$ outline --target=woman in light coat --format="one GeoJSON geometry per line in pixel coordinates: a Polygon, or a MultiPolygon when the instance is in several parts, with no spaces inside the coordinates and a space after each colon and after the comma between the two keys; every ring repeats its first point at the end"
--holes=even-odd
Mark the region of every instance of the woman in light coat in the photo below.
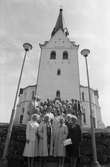
{"type": "Polygon", "coordinates": [[[39,127],[39,132],[38,130],[39,134],[38,132],[39,136],[39,156],[41,157],[40,160],[41,160],[40,162],[46,165],[47,157],[51,155],[52,155],[52,145],[53,147],[52,140],[53,142],[52,138],[53,140],[52,134],[53,134],[52,130],[53,130],[52,126],[49,120],[49,118],[46,114],[46,116],[44,116],[44,121],[42,121],[39,127]]]}
{"type": "Polygon", "coordinates": [[[27,124],[26,131],[26,141],[24,150],[23,155],[23,156],[28,158],[28,167],[33,167],[34,157],[37,157],[38,155],[38,132],[39,122],[38,124],[39,115],[35,114],[33,114],[31,118],[31,122],[30,120],[27,124]]]}
{"type": "Polygon", "coordinates": [[[64,124],[64,120],[62,116],[59,118],[59,124],[56,128],[54,132],[54,156],[59,158],[59,163],[58,161],[59,167],[63,167],[64,163],[65,151],[64,141],[67,137],[68,133],[68,129],[66,125],[64,124]]]}

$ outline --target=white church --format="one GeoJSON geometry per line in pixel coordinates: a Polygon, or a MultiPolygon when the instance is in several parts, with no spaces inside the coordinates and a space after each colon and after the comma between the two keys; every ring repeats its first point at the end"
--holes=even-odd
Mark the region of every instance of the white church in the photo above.
{"type": "MultiPolygon", "coordinates": [[[[15,119],[15,123],[17,123],[26,124],[29,119],[28,110],[29,103],[31,102],[33,97],[36,94],[39,98],[40,96],[41,101],[44,101],[49,98],[50,99],[54,99],[57,97],[62,98],[60,99],[67,100],[74,99],[80,102],[81,108],[82,117],[81,118],[81,123],[82,127],[89,128],[90,126],[90,111],[89,106],[88,87],[80,85],[79,69],[78,56],[78,51],[79,45],[76,44],[68,38],[69,32],[68,34],[68,29],[64,27],[63,22],[62,9],[60,9],[58,18],[54,28],[51,34],[49,41],[45,41],[44,44],[40,44],[41,52],[40,56],[38,73],[37,80],[37,84],[33,85],[30,85],[24,88],[20,89],[19,97],[19,101],[17,105],[15,119]]],[[[95,90],[91,88],[90,90],[91,94],[91,99],[93,115],[94,115],[95,127],[98,128],[104,128],[104,126],[101,115],[101,109],[99,103],[99,99],[98,90],[95,90]]]]}

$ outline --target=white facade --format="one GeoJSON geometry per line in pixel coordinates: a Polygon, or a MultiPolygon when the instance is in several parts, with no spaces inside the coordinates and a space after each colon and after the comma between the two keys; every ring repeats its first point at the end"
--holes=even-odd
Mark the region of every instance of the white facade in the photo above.
{"type": "MultiPolygon", "coordinates": [[[[89,127],[90,129],[90,113],[89,100],[88,91],[88,87],[82,86],[80,88],[81,98],[81,102],[82,118],[82,126],[86,128],[87,126],[87,128],[89,127]]],[[[91,103],[92,109],[94,120],[94,124],[96,128],[104,128],[104,125],[102,119],[101,113],[101,109],[99,103],[99,99],[98,101],[99,97],[98,92],[97,90],[90,89],[91,99],[91,103]]]]}
{"type": "Polygon", "coordinates": [[[71,42],[69,40],[61,29],[59,29],[56,33],[50,40],[50,41],[43,45],[40,45],[41,49],[41,55],[39,67],[38,81],[37,86],[37,96],[38,96],[43,100],[48,99],[46,98],[54,99],[56,96],[56,92],[59,91],[61,99],[71,99],[71,98],[79,100],[79,84],[80,86],[79,75],[78,56],[78,46],[71,42]],[[56,58],[55,59],[51,59],[51,54],[53,50],[56,54],[56,58]],[[63,52],[65,52],[65,50],[68,54],[68,58],[67,59],[63,59],[63,52]],[[60,75],[57,74],[57,71],[60,70],[60,75]]]}
{"type": "Polygon", "coordinates": [[[27,123],[27,122],[29,119],[30,118],[28,113],[30,109],[30,104],[32,101],[33,95],[34,97],[35,89],[35,85],[31,85],[33,86],[28,86],[23,89],[22,88],[22,93],[19,94],[19,101],[17,105],[15,119],[14,123],[15,122],[16,124],[23,123],[23,124],[27,123]]]}
{"type": "MultiPolygon", "coordinates": [[[[15,123],[21,123],[26,124],[29,119],[28,110],[29,112],[29,105],[32,100],[33,95],[35,90],[35,85],[31,86],[29,86],[23,89],[23,94],[20,94],[19,98],[19,102],[17,106],[16,116],[15,119],[15,123]]],[[[83,128],[90,128],[90,115],[89,102],[88,91],[88,87],[82,86],[80,86],[81,98],[81,110],[83,114],[82,115],[82,119],[81,123],[83,128]]],[[[104,125],[102,119],[101,113],[101,109],[99,104],[99,100],[98,91],[96,90],[91,89],[91,95],[92,107],[94,115],[95,127],[98,128],[104,128],[104,125]]]]}
{"type": "MultiPolygon", "coordinates": [[[[62,100],[66,100],[75,99],[81,102],[81,108],[83,113],[82,118],[82,127],[90,127],[90,113],[89,104],[88,91],[87,87],[81,86],[80,85],[79,72],[78,55],[78,51],[79,45],[76,45],[75,42],[70,41],[68,37],[68,31],[65,32],[65,28],[63,27],[62,14],[62,9],[60,9],[60,12],[55,26],[52,32],[50,40],[45,42],[44,44],[40,44],[41,52],[39,63],[38,75],[37,82],[36,96],[40,97],[41,101],[45,101],[48,97],[50,99],[54,99],[59,96],[62,100]]],[[[26,124],[29,119],[29,105],[32,100],[35,90],[35,85],[31,86],[29,86],[23,89],[23,93],[19,95],[19,102],[17,106],[15,119],[15,123],[22,123],[26,124]]],[[[101,115],[100,107],[98,101],[98,94],[96,90],[91,89],[91,94],[92,108],[94,115],[94,123],[97,128],[101,128],[104,127],[102,120],[101,115]]]]}

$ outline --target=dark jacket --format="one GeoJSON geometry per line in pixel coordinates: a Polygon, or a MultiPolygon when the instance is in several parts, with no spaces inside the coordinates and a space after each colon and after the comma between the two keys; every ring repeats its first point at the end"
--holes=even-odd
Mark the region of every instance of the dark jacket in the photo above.
{"type": "Polygon", "coordinates": [[[71,138],[72,142],[72,144],[67,146],[66,148],[67,152],[67,156],[73,156],[78,157],[79,155],[79,148],[81,140],[81,129],[79,125],[77,124],[74,126],[76,127],[68,126],[68,138],[71,138]]]}

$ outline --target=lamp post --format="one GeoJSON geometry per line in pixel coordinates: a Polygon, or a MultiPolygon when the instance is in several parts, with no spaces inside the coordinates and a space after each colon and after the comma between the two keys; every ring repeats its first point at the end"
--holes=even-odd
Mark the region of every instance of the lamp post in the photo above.
{"type": "Polygon", "coordinates": [[[0,167],[3,166],[1,167],[6,167],[8,164],[7,157],[9,145],[11,137],[13,125],[14,123],[15,110],[17,99],[19,89],[22,75],[25,62],[26,56],[28,51],[32,49],[32,45],[28,43],[24,43],[23,46],[23,47],[25,51],[25,53],[22,65],[20,74],[17,87],[16,93],[14,101],[14,103],[12,111],[10,120],[7,134],[6,138],[5,145],[3,152],[2,161],[0,163],[0,167]]]}
{"type": "Polygon", "coordinates": [[[93,161],[91,165],[93,167],[100,167],[100,165],[98,161],[97,160],[96,144],[95,135],[95,130],[93,122],[93,117],[92,108],[91,101],[90,86],[89,76],[88,65],[87,58],[90,53],[90,50],[88,49],[84,49],[81,51],[81,55],[83,55],[85,57],[86,69],[87,76],[88,88],[89,101],[90,115],[91,130],[91,135],[92,145],[93,157],[93,161]]]}

